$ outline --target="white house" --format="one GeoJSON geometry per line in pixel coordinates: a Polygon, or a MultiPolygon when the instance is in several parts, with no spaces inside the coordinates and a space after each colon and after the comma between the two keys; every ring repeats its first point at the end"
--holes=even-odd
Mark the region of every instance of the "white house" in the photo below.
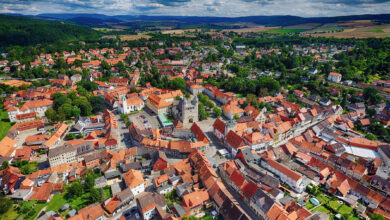
{"type": "Polygon", "coordinates": [[[123,114],[127,114],[134,111],[140,111],[144,106],[144,101],[140,98],[137,96],[133,96],[129,98],[125,98],[127,97],[123,95],[121,103],[118,106],[118,110],[123,114]]]}
{"type": "Polygon", "coordinates": [[[331,72],[328,76],[328,81],[339,83],[341,81],[342,77],[343,76],[339,73],[331,72]]]}

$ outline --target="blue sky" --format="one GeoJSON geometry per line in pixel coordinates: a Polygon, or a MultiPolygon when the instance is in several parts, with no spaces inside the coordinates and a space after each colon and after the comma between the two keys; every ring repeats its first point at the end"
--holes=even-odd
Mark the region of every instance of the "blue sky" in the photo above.
{"type": "Polygon", "coordinates": [[[192,16],[222,16],[231,17],[261,15],[294,15],[306,17],[327,16],[335,16],[357,14],[369,14],[390,13],[390,0],[0,0],[0,13],[18,13],[29,14],[52,13],[98,13],[110,15],[122,15],[127,14],[132,15],[136,14],[141,15],[169,15],[192,16]]]}

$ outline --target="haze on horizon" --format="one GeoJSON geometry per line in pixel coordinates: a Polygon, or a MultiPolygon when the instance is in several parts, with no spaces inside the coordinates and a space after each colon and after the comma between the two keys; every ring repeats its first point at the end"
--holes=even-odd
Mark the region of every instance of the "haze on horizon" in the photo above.
{"type": "Polygon", "coordinates": [[[214,16],[233,17],[263,15],[293,15],[305,17],[339,16],[363,14],[381,14],[390,13],[390,0],[45,0],[0,0],[0,13],[17,13],[34,15],[44,13],[96,13],[110,15],[159,15],[182,16],[214,16]]]}

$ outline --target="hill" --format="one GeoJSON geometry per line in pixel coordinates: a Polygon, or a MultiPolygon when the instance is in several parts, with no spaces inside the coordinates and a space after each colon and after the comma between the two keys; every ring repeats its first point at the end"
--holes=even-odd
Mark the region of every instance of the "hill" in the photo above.
{"type": "MultiPolygon", "coordinates": [[[[152,23],[155,25],[159,23],[163,23],[167,24],[167,22],[171,25],[177,26],[202,25],[212,24],[218,26],[224,23],[253,23],[258,25],[273,26],[285,26],[302,24],[307,23],[320,23],[318,24],[333,23],[346,21],[365,20],[374,20],[380,23],[390,23],[390,14],[362,15],[339,16],[335,17],[303,17],[286,15],[266,16],[229,17],[208,17],[186,16],[157,16],[135,15],[121,15],[111,16],[100,14],[41,14],[36,17],[64,20],[69,20],[81,25],[94,26],[101,26],[109,22],[114,25],[121,25],[130,22],[134,25],[134,23],[143,24],[152,23]]],[[[145,27],[149,25],[141,25],[145,27]]]]}
{"type": "Polygon", "coordinates": [[[0,15],[0,47],[18,45],[24,46],[48,43],[53,43],[61,41],[87,40],[92,39],[97,39],[100,33],[89,28],[83,27],[78,25],[68,24],[62,22],[45,20],[21,16],[0,15]]]}

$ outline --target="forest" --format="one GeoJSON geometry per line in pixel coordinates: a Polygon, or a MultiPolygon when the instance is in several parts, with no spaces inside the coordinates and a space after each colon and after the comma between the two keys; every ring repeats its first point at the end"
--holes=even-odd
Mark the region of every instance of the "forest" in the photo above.
{"type": "Polygon", "coordinates": [[[61,23],[57,21],[49,21],[25,17],[17,16],[0,15],[0,47],[6,47],[16,45],[24,46],[40,44],[46,44],[64,41],[95,40],[99,38],[100,33],[89,28],[76,25],[61,23]]]}

